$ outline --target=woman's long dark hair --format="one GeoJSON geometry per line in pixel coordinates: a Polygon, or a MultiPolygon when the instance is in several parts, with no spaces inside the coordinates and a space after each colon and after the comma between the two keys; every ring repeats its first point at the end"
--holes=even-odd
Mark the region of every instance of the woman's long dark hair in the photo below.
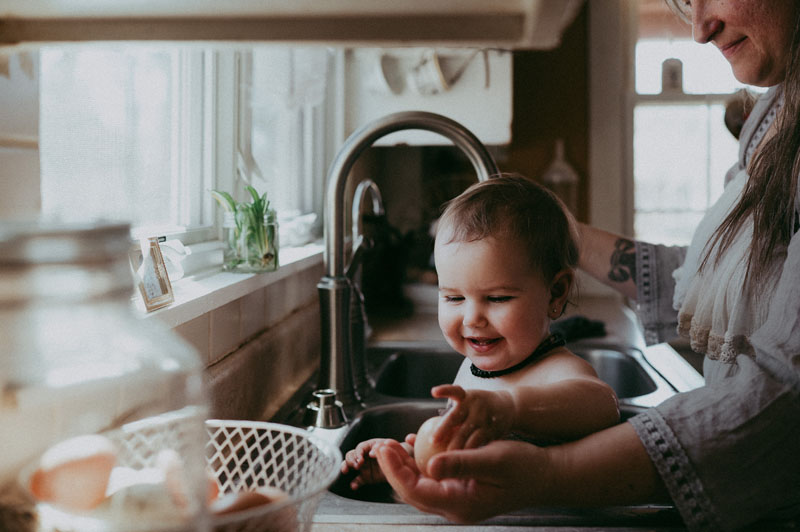
{"type": "Polygon", "coordinates": [[[716,230],[706,248],[701,270],[709,263],[712,251],[718,246],[719,252],[713,261],[716,265],[726,250],[728,250],[745,222],[752,216],[753,224],[753,234],[747,268],[746,287],[750,289],[758,286],[772,275],[794,232],[795,221],[794,216],[798,176],[800,172],[800,8],[796,9],[789,62],[782,88],[784,101],[776,119],[777,130],[774,136],[766,141],[749,165],[749,176],[739,202],[716,230]]]}

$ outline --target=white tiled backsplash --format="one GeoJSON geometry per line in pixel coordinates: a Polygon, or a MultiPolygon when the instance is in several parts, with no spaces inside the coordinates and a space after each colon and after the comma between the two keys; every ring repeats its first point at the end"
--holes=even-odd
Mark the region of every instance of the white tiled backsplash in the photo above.
{"type": "Polygon", "coordinates": [[[316,286],[323,273],[322,262],[315,262],[308,267],[223,305],[175,327],[175,331],[195,347],[206,364],[206,375],[211,395],[212,417],[226,418],[268,420],[278,409],[318,367],[320,358],[320,332],[318,295],[316,286]]]}

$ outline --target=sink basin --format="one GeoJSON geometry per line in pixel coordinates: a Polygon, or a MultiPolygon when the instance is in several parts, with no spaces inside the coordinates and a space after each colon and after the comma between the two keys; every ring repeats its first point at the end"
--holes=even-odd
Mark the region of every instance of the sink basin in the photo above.
{"type": "MultiPolygon", "coordinates": [[[[377,392],[386,395],[405,398],[430,398],[430,389],[435,385],[452,382],[463,360],[461,355],[445,347],[403,347],[377,346],[370,349],[368,356],[373,360],[378,359],[384,361],[377,371],[375,382],[377,392]]],[[[595,368],[599,377],[610,385],[621,400],[646,396],[659,390],[658,376],[649,372],[639,351],[635,349],[597,344],[577,343],[569,346],[573,352],[586,360],[595,368]]]]}
{"type": "MultiPolygon", "coordinates": [[[[672,505],[640,505],[636,506],[593,508],[557,508],[541,507],[531,508],[491,518],[481,525],[536,527],[590,527],[594,530],[603,530],[614,527],[624,527],[628,530],[674,530],[683,524],[678,513],[672,505]]],[[[364,486],[354,491],[348,486],[354,474],[340,475],[323,498],[314,520],[321,523],[348,524],[359,523],[414,526],[451,524],[442,517],[421,512],[412,507],[397,500],[390,486],[386,483],[364,486]]],[[[345,431],[340,447],[343,453],[353,448],[361,441],[374,437],[390,437],[401,441],[408,432],[415,432],[424,420],[439,413],[445,402],[436,400],[414,400],[397,402],[369,408],[362,412],[345,431]]],[[[636,408],[622,407],[624,419],[636,413],[636,408]]]]}
{"type": "MultiPolygon", "coordinates": [[[[362,441],[376,437],[391,438],[402,442],[406,434],[415,433],[419,427],[426,419],[438,415],[439,411],[445,406],[445,402],[432,400],[425,402],[404,402],[371,408],[363,412],[350,427],[340,445],[343,455],[362,441]]],[[[381,484],[365,486],[355,491],[351,490],[349,485],[355,473],[341,475],[330,488],[331,492],[344,497],[369,502],[383,502],[388,503],[395,502],[388,484],[381,484]]]]}
{"type": "MultiPolygon", "coordinates": [[[[375,437],[388,437],[398,440],[417,430],[424,420],[440,413],[446,402],[430,398],[430,388],[436,384],[451,383],[463,358],[444,344],[404,342],[383,342],[369,347],[370,376],[375,382],[375,393],[366,400],[367,404],[352,415],[347,426],[335,429],[315,429],[317,435],[335,442],[345,454],[361,441],[375,437]]],[[[674,395],[676,391],[649,362],[640,350],[597,340],[583,340],[569,345],[570,349],[591,363],[601,377],[613,387],[620,398],[621,416],[624,420],[674,395]]],[[[315,522],[339,525],[358,523],[396,525],[443,525],[448,523],[443,517],[421,512],[406,504],[397,504],[388,484],[363,487],[353,492],[349,486],[352,476],[341,475],[325,495],[314,518],[315,522]]],[[[639,505],[634,506],[595,508],[534,508],[495,517],[483,523],[487,525],[541,527],[628,527],[632,530],[674,529],[683,525],[677,512],[671,505],[639,505]]],[[[678,353],[662,355],[664,367],[680,367],[678,353]]]]}
{"type": "MultiPolygon", "coordinates": [[[[340,449],[343,455],[362,441],[378,437],[402,441],[407,434],[416,432],[419,427],[426,419],[438,415],[445,405],[445,401],[432,400],[401,402],[379,406],[367,409],[355,420],[346,433],[340,445],[340,449]]],[[[340,475],[329,490],[342,497],[368,502],[396,503],[388,484],[364,486],[355,491],[351,490],[349,483],[356,474],[352,472],[345,475],[340,475]]],[[[638,413],[639,409],[622,405],[620,417],[624,420],[638,413]]]]}
{"type": "Polygon", "coordinates": [[[438,350],[431,348],[414,348],[402,350],[396,350],[384,347],[372,347],[368,353],[368,357],[374,359],[386,359],[378,371],[375,381],[375,388],[377,392],[390,396],[410,398],[430,398],[430,391],[432,387],[441,384],[452,383],[464,357],[457,353],[450,350],[438,350]]]}

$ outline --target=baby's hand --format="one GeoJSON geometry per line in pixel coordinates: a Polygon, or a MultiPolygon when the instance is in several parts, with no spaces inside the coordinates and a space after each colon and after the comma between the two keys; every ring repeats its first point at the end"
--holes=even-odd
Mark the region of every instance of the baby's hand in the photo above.
{"type": "MultiPolygon", "coordinates": [[[[363,485],[380,483],[386,480],[377,462],[375,453],[378,447],[389,441],[396,441],[386,438],[375,438],[359,443],[354,449],[347,452],[340,471],[345,474],[351,471],[357,471],[358,473],[350,484],[351,489],[356,490],[363,485]]],[[[409,448],[409,443],[403,443],[402,445],[408,452],[409,448]]],[[[407,441],[412,435],[406,437],[407,441]]],[[[412,445],[411,449],[413,449],[413,440],[412,445]]]]}
{"type": "Polygon", "coordinates": [[[431,392],[433,397],[450,399],[450,409],[444,414],[443,419],[433,437],[436,442],[447,442],[447,450],[476,448],[507,435],[511,430],[514,417],[514,402],[510,393],[479,390],[466,390],[456,385],[441,385],[433,388],[431,392]]]}

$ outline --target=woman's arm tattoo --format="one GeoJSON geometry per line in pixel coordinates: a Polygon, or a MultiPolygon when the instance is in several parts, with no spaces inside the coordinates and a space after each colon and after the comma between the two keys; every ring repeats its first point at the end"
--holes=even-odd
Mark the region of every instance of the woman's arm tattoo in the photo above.
{"type": "Polygon", "coordinates": [[[619,238],[615,243],[615,248],[610,260],[611,269],[608,274],[608,278],[612,281],[622,283],[630,279],[635,283],[636,279],[635,245],[633,241],[623,238],[619,238]]]}

